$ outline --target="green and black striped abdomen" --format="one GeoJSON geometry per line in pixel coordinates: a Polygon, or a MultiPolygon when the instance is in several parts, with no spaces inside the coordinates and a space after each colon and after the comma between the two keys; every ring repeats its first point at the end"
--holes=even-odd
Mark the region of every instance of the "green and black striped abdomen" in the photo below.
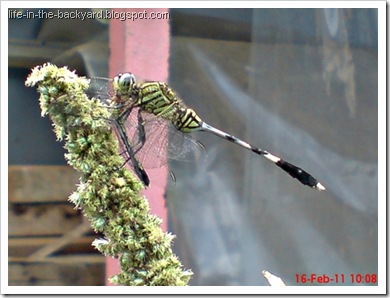
{"type": "Polygon", "coordinates": [[[195,111],[187,107],[180,98],[176,97],[175,93],[166,83],[160,82],[149,82],[145,83],[139,84],[134,88],[135,94],[135,98],[137,98],[135,105],[144,111],[165,119],[172,123],[175,127],[177,129],[183,132],[188,133],[192,131],[200,129],[202,121],[195,111]]]}
{"type": "Polygon", "coordinates": [[[202,126],[203,121],[201,119],[194,110],[193,110],[189,108],[184,108],[186,109],[181,109],[174,113],[171,121],[174,126],[179,130],[185,133],[194,132],[192,131],[200,130],[202,126]]]}

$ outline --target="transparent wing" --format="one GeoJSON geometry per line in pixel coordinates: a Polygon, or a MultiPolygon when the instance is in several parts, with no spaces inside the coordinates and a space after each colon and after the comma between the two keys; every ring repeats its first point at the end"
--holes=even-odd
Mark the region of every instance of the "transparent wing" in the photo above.
{"type": "Polygon", "coordinates": [[[93,97],[102,101],[103,103],[108,104],[108,101],[113,97],[115,93],[113,89],[113,81],[114,80],[106,78],[94,77],[90,79],[90,82],[89,87],[85,92],[88,97],[92,98],[93,97]]]}
{"type": "Polygon", "coordinates": [[[142,138],[140,134],[139,125],[137,117],[138,109],[133,109],[125,123],[126,133],[130,142],[134,148],[136,150],[141,147],[136,154],[138,160],[142,163],[145,168],[157,168],[167,163],[169,159],[184,161],[196,161],[206,155],[205,149],[203,145],[188,134],[183,133],[177,130],[169,121],[151,114],[142,112],[143,125],[145,137],[145,141],[143,145],[140,142],[142,138]]]}

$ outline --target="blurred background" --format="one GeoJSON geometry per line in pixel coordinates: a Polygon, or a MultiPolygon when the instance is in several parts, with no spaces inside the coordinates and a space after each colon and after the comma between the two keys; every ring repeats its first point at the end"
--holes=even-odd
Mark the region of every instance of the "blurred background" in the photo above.
{"type": "MultiPolygon", "coordinates": [[[[210,286],[239,285],[268,285],[260,273],[267,270],[279,276],[289,285],[319,285],[299,283],[300,274],[345,275],[345,281],[329,285],[361,285],[350,277],[360,275],[365,285],[376,285],[371,277],[378,273],[378,9],[170,9],[169,83],[190,107],[194,108],[206,122],[300,166],[312,174],[326,187],[326,191],[320,192],[307,188],[264,159],[229,142],[205,133],[195,135],[207,147],[207,156],[197,163],[170,162],[170,169],[178,177],[175,184],[167,188],[165,201],[168,212],[168,230],[177,236],[173,248],[186,268],[191,268],[195,274],[189,285],[210,286]]],[[[109,39],[109,20],[95,19],[9,19],[9,285],[105,285],[105,259],[89,245],[96,236],[67,199],[78,181],[78,175],[65,164],[62,143],[56,142],[49,118],[41,118],[36,90],[23,86],[31,67],[47,62],[75,69],[79,75],[108,77],[110,56],[109,39]]]]}

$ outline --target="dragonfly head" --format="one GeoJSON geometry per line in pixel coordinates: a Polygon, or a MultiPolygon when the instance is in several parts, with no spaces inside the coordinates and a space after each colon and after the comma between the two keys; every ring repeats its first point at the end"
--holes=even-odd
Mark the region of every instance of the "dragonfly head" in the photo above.
{"type": "Polygon", "coordinates": [[[114,80],[114,89],[118,95],[128,95],[132,90],[135,83],[135,76],[131,73],[123,73],[125,74],[120,74],[115,77],[114,80]]]}

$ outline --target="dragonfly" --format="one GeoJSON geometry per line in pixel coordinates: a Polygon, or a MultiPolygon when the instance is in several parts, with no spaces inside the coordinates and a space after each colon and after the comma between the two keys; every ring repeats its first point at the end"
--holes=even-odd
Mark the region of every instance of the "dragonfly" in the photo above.
{"type": "MultiPolygon", "coordinates": [[[[129,97],[119,92],[117,81],[113,79],[94,77],[90,79],[89,87],[85,92],[89,98],[93,97],[101,101],[105,106],[113,111],[110,119],[107,119],[113,127],[116,134],[119,139],[121,154],[125,155],[125,161],[123,165],[129,165],[133,171],[143,183],[146,187],[150,186],[150,179],[144,168],[156,168],[165,164],[168,159],[183,161],[194,161],[205,155],[204,153],[205,149],[204,145],[190,136],[187,136],[179,131],[168,121],[151,113],[146,113],[136,106],[130,106],[130,102],[129,97]]],[[[174,173],[170,171],[171,181],[177,181],[174,173]]]]}
{"type": "MultiPolygon", "coordinates": [[[[93,78],[90,83],[91,95],[116,108],[118,112],[113,122],[124,145],[137,175],[145,185],[149,186],[149,179],[140,162],[136,157],[138,152],[142,150],[152,134],[162,126],[171,127],[170,131],[172,136],[178,136],[190,144],[185,150],[178,146],[173,146],[180,152],[175,152],[177,156],[183,155],[180,150],[188,151],[192,149],[202,147],[200,144],[185,135],[197,131],[208,132],[235,144],[263,157],[303,184],[319,191],[325,190],[324,186],[310,174],[301,168],[267,151],[246,142],[234,136],[212,126],[207,123],[191,108],[187,107],[183,101],[167,83],[156,81],[136,82],[135,76],[131,73],[124,73],[115,76],[113,80],[102,78],[93,78]],[[135,119],[136,133],[130,138],[128,137],[125,128],[125,124],[130,118],[135,119]],[[148,125],[155,129],[147,129],[148,125]],[[155,123],[154,127],[148,123],[155,123]],[[106,92],[110,90],[114,92],[106,92]]],[[[145,147],[153,147],[158,151],[160,147],[152,144],[145,147]]],[[[159,134],[159,141],[168,139],[159,134]]]]}

